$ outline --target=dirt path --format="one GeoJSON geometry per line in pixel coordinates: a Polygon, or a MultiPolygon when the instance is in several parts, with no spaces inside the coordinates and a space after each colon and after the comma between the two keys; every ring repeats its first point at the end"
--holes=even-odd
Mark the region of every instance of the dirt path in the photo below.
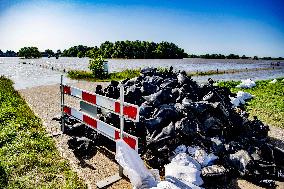
{"type": "MultiPolygon", "coordinates": [[[[118,172],[118,167],[112,158],[114,158],[114,154],[109,154],[103,153],[103,149],[98,149],[97,153],[89,160],[83,160],[79,161],[74,155],[72,151],[68,147],[67,142],[69,138],[67,135],[58,135],[60,136],[53,137],[55,141],[59,151],[63,157],[69,161],[71,166],[78,174],[87,184],[89,188],[96,188],[96,182],[114,174],[118,172]]],[[[51,85],[47,86],[32,88],[19,91],[20,93],[35,113],[37,115],[41,118],[48,133],[51,134],[60,131],[60,125],[57,121],[52,121],[52,118],[60,115],[60,94],[59,85],[51,85]]],[[[129,182],[125,180],[121,180],[108,188],[132,188],[129,182]]],[[[95,85],[85,82],[79,82],[72,85],[88,90],[94,90],[95,85]]],[[[69,104],[76,107],[77,101],[72,98],[67,97],[65,100],[67,104],[69,104]]]]}
{"type": "MultiPolygon", "coordinates": [[[[53,137],[55,141],[59,151],[63,157],[69,161],[71,166],[77,173],[87,184],[89,188],[96,188],[96,182],[108,176],[110,176],[118,172],[118,167],[114,160],[114,154],[109,153],[105,153],[103,149],[99,148],[97,152],[91,159],[87,160],[83,160],[79,161],[68,147],[67,142],[69,137],[65,135],[58,135],[60,136],[53,137]]],[[[59,85],[51,85],[49,86],[45,86],[27,89],[19,91],[22,96],[26,101],[35,113],[37,115],[41,118],[45,126],[48,133],[51,134],[55,132],[60,131],[60,126],[58,122],[52,120],[53,117],[60,115],[60,94],[59,85]]],[[[284,130],[277,128],[271,127],[269,134],[272,138],[272,142],[284,148],[284,130]]],[[[259,189],[260,187],[254,185],[244,180],[240,180],[236,181],[233,181],[230,188],[248,188],[259,189]]],[[[79,87],[83,89],[94,91],[95,87],[94,83],[84,82],[79,82],[71,85],[79,87]]],[[[131,184],[127,180],[123,179],[108,188],[132,188],[131,184]]],[[[77,101],[71,98],[66,98],[66,103],[76,107],[77,101]]],[[[278,188],[284,189],[284,183],[278,183],[279,187],[278,188]]],[[[107,83],[100,83],[105,85],[107,83]]]]}

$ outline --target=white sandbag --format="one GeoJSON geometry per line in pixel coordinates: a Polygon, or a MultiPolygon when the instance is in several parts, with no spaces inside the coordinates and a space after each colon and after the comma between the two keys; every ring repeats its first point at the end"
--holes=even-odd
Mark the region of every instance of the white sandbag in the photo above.
{"type": "Polygon", "coordinates": [[[239,97],[243,99],[244,100],[248,100],[253,98],[253,96],[249,93],[241,91],[238,91],[237,93],[237,97],[239,97]]]}
{"type": "Polygon", "coordinates": [[[247,80],[241,80],[241,83],[235,87],[239,88],[251,88],[255,86],[256,86],[255,82],[250,79],[245,79],[247,80]]]}
{"type": "Polygon", "coordinates": [[[191,183],[189,183],[185,184],[183,181],[179,180],[174,177],[167,177],[166,176],[165,181],[167,181],[173,184],[179,188],[184,189],[203,189],[202,187],[195,185],[191,183]]]}
{"type": "Polygon", "coordinates": [[[187,147],[185,145],[181,145],[177,147],[174,151],[175,154],[184,153],[187,151],[187,147]]]}
{"type": "Polygon", "coordinates": [[[212,153],[208,154],[202,149],[200,147],[196,146],[189,146],[188,149],[188,153],[203,167],[210,165],[212,165],[214,161],[218,159],[218,156],[216,156],[213,154],[212,153]]]}
{"type": "Polygon", "coordinates": [[[202,167],[213,165],[214,161],[218,159],[218,156],[217,156],[212,153],[211,153],[207,155],[202,164],[204,166],[202,167]]]}
{"type": "Polygon", "coordinates": [[[274,79],[268,83],[273,84],[277,82],[277,81],[278,80],[274,79]]]}
{"type": "Polygon", "coordinates": [[[189,166],[198,170],[201,170],[201,165],[193,158],[188,155],[189,154],[184,153],[180,153],[176,155],[171,161],[172,164],[182,165],[185,166],[189,166]]]}
{"type": "Polygon", "coordinates": [[[158,183],[156,187],[152,187],[151,189],[183,189],[170,182],[166,181],[162,181],[158,183]]]}
{"type": "Polygon", "coordinates": [[[122,166],[131,183],[133,187],[138,189],[141,188],[149,188],[154,187],[158,184],[157,183],[154,178],[150,171],[147,169],[143,161],[140,157],[138,153],[130,147],[121,139],[116,141],[116,154],[115,158],[118,163],[122,166]]]}
{"type": "Polygon", "coordinates": [[[153,176],[155,180],[155,181],[160,182],[161,180],[160,176],[159,171],[158,169],[151,169],[149,170],[153,176]]]}
{"type": "Polygon", "coordinates": [[[244,105],[245,104],[245,100],[250,100],[248,99],[254,98],[252,97],[254,96],[249,93],[241,91],[239,91],[238,90],[237,95],[236,97],[228,97],[232,100],[229,102],[231,102],[233,107],[237,107],[241,105],[244,105]]]}
{"type": "Polygon", "coordinates": [[[157,184],[157,187],[150,188],[153,189],[202,189],[204,188],[194,185],[195,184],[186,185],[183,183],[177,180],[173,179],[166,178],[166,180],[165,181],[161,181],[161,182],[157,184]]]}
{"type": "Polygon", "coordinates": [[[176,163],[172,163],[165,165],[165,177],[168,178],[174,178],[174,179],[183,183],[186,185],[190,185],[195,184],[193,185],[199,186],[203,184],[203,181],[201,177],[200,178],[201,171],[197,170],[197,169],[190,166],[177,165],[176,163]]]}

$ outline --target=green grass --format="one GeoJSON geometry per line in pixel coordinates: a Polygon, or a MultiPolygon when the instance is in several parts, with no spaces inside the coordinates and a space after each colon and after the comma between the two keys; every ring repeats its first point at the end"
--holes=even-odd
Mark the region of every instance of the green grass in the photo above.
{"type": "Polygon", "coordinates": [[[260,68],[244,69],[236,69],[220,70],[210,70],[202,72],[198,71],[200,72],[188,72],[187,74],[191,76],[206,76],[210,75],[225,74],[231,74],[243,72],[254,71],[267,70],[280,69],[276,67],[277,68],[272,67],[274,68],[268,67],[270,68],[260,68]]]}
{"type": "MultiPolygon", "coordinates": [[[[119,72],[110,73],[107,78],[103,79],[95,78],[91,71],[73,70],[68,71],[67,76],[72,79],[80,80],[95,81],[104,81],[119,80],[123,80],[127,78],[132,79],[130,78],[138,77],[140,73],[140,69],[129,69],[119,72]]],[[[237,70],[233,69],[224,71],[211,70],[203,72],[187,72],[188,77],[189,76],[204,76],[209,75],[226,74],[230,74],[244,72],[250,71],[255,70],[253,71],[262,70],[269,70],[273,68],[259,68],[257,69],[243,69],[237,70]]],[[[170,70],[167,68],[159,67],[158,70],[160,72],[167,72],[170,70]]]]}
{"type": "Polygon", "coordinates": [[[276,83],[274,84],[269,83],[271,80],[256,81],[256,87],[249,89],[245,89],[235,88],[240,82],[233,81],[223,82],[218,83],[219,86],[224,86],[230,88],[232,92],[236,92],[240,90],[251,93],[251,94],[256,96],[252,100],[247,102],[245,108],[250,114],[250,117],[254,116],[258,116],[259,119],[269,125],[275,126],[279,127],[284,128],[284,81],[282,81],[284,78],[278,78],[276,83]]]}
{"type": "Polygon", "coordinates": [[[40,119],[36,117],[26,103],[14,89],[12,85],[12,81],[1,76],[0,79],[0,157],[0,188],[6,188],[10,189],[19,188],[68,188],[72,189],[77,188],[86,188],[86,186],[70,168],[66,160],[60,157],[52,138],[47,136],[40,119]]]}
{"type": "Polygon", "coordinates": [[[118,80],[122,80],[128,78],[130,79],[136,77],[140,75],[140,70],[136,69],[138,70],[125,70],[121,72],[118,72],[110,73],[107,78],[103,79],[95,78],[92,73],[92,72],[89,71],[85,71],[75,70],[68,71],[67,76],[72,79],[82,80],[93,81],[105,81],[118,80]]]}

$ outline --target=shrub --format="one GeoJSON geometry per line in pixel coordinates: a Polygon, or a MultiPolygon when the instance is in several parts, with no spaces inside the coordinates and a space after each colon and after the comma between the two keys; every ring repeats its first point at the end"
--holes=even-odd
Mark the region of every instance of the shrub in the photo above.
{"type": "Polygon", "coordinates": [[[104,72],[104,61],[105,61],[102,56],[98,56],[98,57],[90,59],[89,62],[89,68],[92,72],[94,77],[99,79],[103,79],[107,77],[107,73],[104,72]]]}

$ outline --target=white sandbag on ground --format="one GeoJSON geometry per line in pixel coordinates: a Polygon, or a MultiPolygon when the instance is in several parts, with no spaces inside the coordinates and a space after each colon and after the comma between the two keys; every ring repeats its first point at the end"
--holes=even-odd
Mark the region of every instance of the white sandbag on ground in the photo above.
{"type": "Polygon", "coordinates": [[[273,84],[277,82],[277,81],[278,80],[274,79],[268,83],[273,84]]]}
{"type": "Polygon", "coordinates": [[[256,86],[255,82],[250,79],[245,79],[247,80],[241,80],[241,83],[235,87],[239,88],[251,88],[255,86],[256,86]]]}
{"type": "Polygon", "coordinates": [[[238,91],[237,93],[237,97],[240,97],[244,100],[248,100],[254,97],[249,93],[241,91],[238,91]]]}
{"type": "Polygon", "coordinates": [[[254,96],[249,93],[241,91],[239,91],[238,90],[237,95],[236,97],[230,97],[232,105],[234,106],[232,107],[237,107],[241,105],[244,105],[245,104],[245,100],[250,100],[248,99],[254,98],[252,97],[254,96]]]}
{"type": "Polygon", "coordinates": [[[231,97],[230,96],[231,101],[230,101],[233,107],[237,107],[241,105],[242,104],[239,98],[231,97]]]}
{"type": "Polygon", "coordinates": [[[122,166],[130,181],[133,187],[138,189],[141,188],[148,188],[155,187],[157,184],[154,177],[151,173],[146,167],[143,161],[140,157],[138,153],[127,145],[122,139],[116,141],[116,154],[115,158],[118,163],[122,166]]]}

